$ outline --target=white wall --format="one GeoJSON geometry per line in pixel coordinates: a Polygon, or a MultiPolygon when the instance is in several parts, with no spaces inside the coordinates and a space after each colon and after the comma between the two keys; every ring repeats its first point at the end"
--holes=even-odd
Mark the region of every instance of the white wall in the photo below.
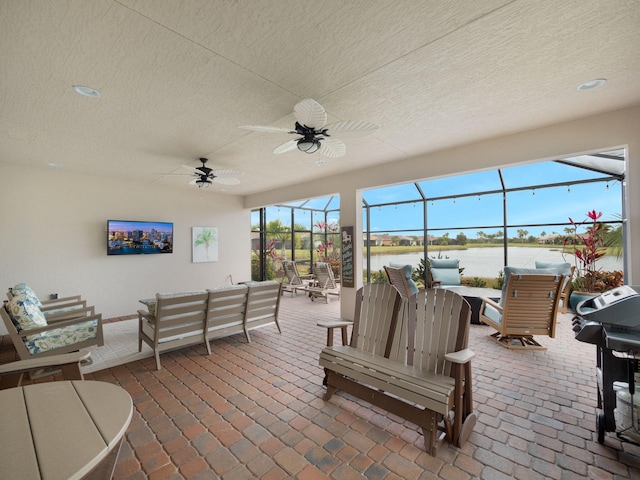
{"type": "MultiPolygon", "coordinates": [[[[24,281],[30,283],[39,295],[80,293],[106,317],[132,314],[139,308],[138,299],[151,296],[157,292],[207,288],[226,284],[229,274],[236,281],[250,279],[250,209],[287,201],[339,193],[341,197],[341,218],[356,228],[354,234],[358,239],[361,227],[359,193],[362,189],[508,165],[544,160],[623,146],[628,148],[627,180],[629,247],[626,270],[630,283],[640,284],[640,257],[636,245],[640,236],[640,150],[640,107],[634,107],[432,153],[389,164],[368,168],[365,173],[358,171],[243,198],[134,182],[67,174],[63,170],[31,169],[0,163],[0,289],[24,281]],[[106,219],[172,221],[175,229],[174,253],[170,255],[111,257],[106,256],[106,221],[106,219]],[[192,226],[217,226],[220,234],[220,260],[215,263],[191,264],[191,230],[192,226]]],[[[349,318],[353,313],[353,295],[346,291],[341,305],[342,315],[349,318]]],[[[356,289],[362,280],[356,274],[356,289]]],[[[585,208],[589,208],[589,199],[585,199],[585,208]]]]}
{"type": "Polygon", "coordinates": [[[67,174],[62,170],[31,169],[0,163],[0,256],[0,289],[6,289],[20,282],[28,282],[43,299],[53,292],[62,295],[80,294],[106,318],[133,314],[142,306],[137,300],[153,296],[158,292],[203,289],[229,284],[228,276],[232,274],[234,282],[250,279],[250,211],[242,209],[242,197],[142,183],[67,174]],[[165,221],[174,223],[174,253],[164,255],[106,256],[107,219],[165,221]],[[214,226],[219,228],[219,261],[210,263],[191,263],[191,230],[192,226],[214,226]]]}
{"type": "MultiPolygon", "coordinates": [[[[640,238],[640,106],[606,113],[516,134],[496,138],[431,153],[384,165],[372,166],[365,171],[352,172],[247,197],[244,206],[251,208],[340,192],[341,198],[341,219],[352,219],[361,214],[361,208],[356,196],[358,190],[456,174],[490,169],[495,167],[555,159],[582,153],[595,152],[618,147],[627,147],[627,170],[626,174],[628,231],[629,247],[625,268],[629,283],[640,284],[640,252],[637,245],[640,238]],[[343,211],[345,207],[356,211],[343,211]],[[345,199],[345,194],[352,198],[345,199]]],[[[347,293],[341,305],[342,316],[348,318],[353,315],[353,306],[349,301],[356,296],[347,293]]],[[[355,289],[361,286],[362,279],[357,275],[355,289]]],[[[590,209],[589,199],[584,198],[585,211],[590,209]]],[[[354,230],[354,234],[361,238],[361,231],[354,230]]],[[[362,254],[361,250],[355,250],[354,257],[362,254]]]]}

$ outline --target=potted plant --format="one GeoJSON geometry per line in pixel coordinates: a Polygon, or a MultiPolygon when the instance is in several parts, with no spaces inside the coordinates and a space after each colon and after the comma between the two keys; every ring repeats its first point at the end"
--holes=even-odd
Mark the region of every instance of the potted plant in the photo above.
{"type": "Polygon", "coordinates": [[[597,261],[607,255],[607,234],[610,230],[610,226],[598,220],[602,217],[602,212],[592,211],[587,212],[587,218],[581,222],[576,222],[569,216],[569,220],[573,227],[573,234],[564,239],[564,246],[570,245],[572,249],[571,253],[574,257],[576,268],[576,276],[572,283],[569,304],[574,311],[577,304],[587,298],[619,286],[623,285],[623,271],[603,271],[598,268],[597,261]],[[584,228],[583,233],[578,230],[584,228]]]}

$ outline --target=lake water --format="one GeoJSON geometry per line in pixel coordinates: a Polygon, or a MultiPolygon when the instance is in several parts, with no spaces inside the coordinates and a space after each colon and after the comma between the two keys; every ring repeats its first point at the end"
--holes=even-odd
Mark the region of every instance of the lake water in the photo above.
{"type": "MultiPolygon", "coordinates": [[[[497,277],[504,264],[503,247],[488,247],[486,248],[470,248],[458,250],[449,250],[442,252],[441,258],[456,258],[460,260],[460,267],[464,268],[463,275],[467,277],[497,277]]],[[[508,247],[508,265],[529,268],[535,268],[535,261],[556,262],[567,262],[574,264],[574,257],[570,255],[562,255],[561,250],[555,249],[520,247],[508,247]]],[[[383,266],[392,262],[412,265],[416,268],[423,257],[423,253],[411,253],[407,254],[387,255],[371,255],[371,271],[382,270],[383,266]]],[[[612,256],[606,256],[597,262],[598,269],[607,270],[622,270],[622,259],[617,259],[612,256]]],[[[438,252],[430,251],[429,257],[438,258],[438,252]]]]}

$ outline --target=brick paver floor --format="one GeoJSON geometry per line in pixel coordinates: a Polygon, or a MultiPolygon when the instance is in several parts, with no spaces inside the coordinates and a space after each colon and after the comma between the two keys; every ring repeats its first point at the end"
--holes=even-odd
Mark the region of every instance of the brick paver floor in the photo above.
{"type": "Polygon", "coordinates": [[[467,444],[460,449],[445,445],[434,458],[424,452],[422,434],[416,426],[343,393],[336,393],[328,403],[323,400],[323,371],[318,365],[319,352],[326,342],[326,331],[316,326],[316,321],[339,316],[339,302],[312,302],[302,294],[293,299],[288,294],[282,299],[281,316],[282,335],[271,325],[252,332],[249,344],[241,334],[212,342],[212,354],[207,357],[204,345],[162,354],[162,370],[156,372],[153,357],[91,374],[85,377],[119,384],[131,394],[136,408],[115,471],[114,479],[228,479],[259,478],[268,479],[419,479],[424,478],[479,479],[640,479],[640,447],[621,442],[614,433],[608,433],[604,445],[597,443],[595,432],[596,383],[595,378],[595,346],[576,341],[571,330],[571,315],[560,316],[557,339],[538,338],[549,350],[532,352],[512,351],[501,347],[487,337],[493,331],[487,326],[471,325],[470,346],[477,354],[472,364],[474,405],[479,420],[467,444]]]}

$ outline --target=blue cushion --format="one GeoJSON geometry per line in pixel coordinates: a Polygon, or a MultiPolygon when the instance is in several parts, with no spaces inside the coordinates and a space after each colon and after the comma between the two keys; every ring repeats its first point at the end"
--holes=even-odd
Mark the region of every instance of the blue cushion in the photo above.
{"type": "Polygon", "coordinates": [[[501,325],[501,322],[502,316],[501,312],[491,305],[485,303],[485,307],[483,312],[482,313],[488,318],[496,323],[496,324],[501,325]]]}
{"type": "Polygon", "coordinates": [[[390,262],[389,266],[393,268],[397,268],[402,270],[407,281],[407,284],[409,288],[411,295],[417,294],[419,290],[416,283],[413,281],[412,276],[413,267],[411,265],[399,264],[390,262]]]}
{"type": "Polygon", "coordinates": [[[461,284],[459,269],[459,259],[430,259],[430,266],[431,276],[434,282],[440,282],[441,285],[456,286],[461,284]]]}
{"type": "Polygon", "coordinates": [[[447,268],[451,269],[455,268],[456,270],[459,269],[459,259],[431,259],[429,260],[431,268],[447,268]]]}
{"type": "Polygon", "coordinates": [[[571,281],[572,273],[571,269],[572,267],[571,263],[567,262],[550,262],[536,261],[535,265],[537,269],[542,269],[553,268],[557,269],[557,274],[565,275],[565,279],[563,285],[563,291],[569,281],[571,281]]]}
{"type": "Polygon", "coordinates": [[[529,274],[550,274],[557,275],[558,273],[556,268],[537,269],[505,266],[504,269],[504,281],[500,300],[499,304],[503,306],[509,278],[511,274],[519,275],[522,274],[524,275],[529,274]]]}

